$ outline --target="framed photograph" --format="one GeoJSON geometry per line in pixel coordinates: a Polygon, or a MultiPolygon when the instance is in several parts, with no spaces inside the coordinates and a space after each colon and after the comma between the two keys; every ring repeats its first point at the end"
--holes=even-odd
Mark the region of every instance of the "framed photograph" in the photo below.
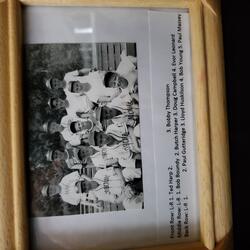
{"type": "Polygon", "coordinates": [[[3,166],[0,176],[0,196],[4,202],[0,206],[0,238],[4,249],[111,249],[231,249],[231,231],[232,227],[225,90],[219,2],[215,1],[183,0],[136,1],[64,0],[7,0],[0,2],[0,78],[3,88],[0,94],[0,113],[3,121],[0,127],[0,160],[3,166]]]}

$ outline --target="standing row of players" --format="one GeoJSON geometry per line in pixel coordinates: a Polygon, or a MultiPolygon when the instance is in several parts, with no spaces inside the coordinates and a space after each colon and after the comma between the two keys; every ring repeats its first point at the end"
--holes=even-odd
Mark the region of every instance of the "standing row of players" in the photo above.
{"type": "Polygon", "coordinates": [[[42,187],[42,192],[43,196],[52,196],[59,194],[64,201],[74,205],[82,204],[91,206],[101,210],[103,209],[103,202],[106,201],[117,204],[121,203],[125,209],[138,208],[143,208],[143,195],[140,136],[139,101],[138,94],[137,71],[137,61],[135,57],[127,56],[124,50],[121,55],[121,61],[116,71],[92,71],[88,69],[79,70],[67,73],[62,81],[56,78],[51,78],[47,80],[46,85],[50,90],[63,89],[67,99],[51,98],[48,103],[52,111],[62,109],[66,109],[67,115],[62,118],[60,123],[53,121],[48,121],[42,125],[45,132],[52,134],[59,131],[67,143],[63,151],[58,149],[48,151],[46,157],[48,161],[64,161],[73,172],[63,177],[61,181],[56,185],[49,184],[42,187]],[[81,171],[87,168],[96,168],[97,171],[93,177],[88,176],[81,171]]]}

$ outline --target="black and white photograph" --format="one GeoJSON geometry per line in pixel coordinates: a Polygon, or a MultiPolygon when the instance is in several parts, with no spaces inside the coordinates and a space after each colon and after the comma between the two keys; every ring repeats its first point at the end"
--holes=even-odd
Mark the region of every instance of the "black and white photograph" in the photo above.
{"type": "Polygon", "coordinates": [[[140,8],[32,7],[24,8],[24,20],[25,27],[23,52],[24,64],[24,85],[26,150],[29,212],[34,249],[125,249],[147,245],[196,241],[199,237],[199,201],[198,197],[193,88],[190,26],[189,13],[185,10],[155,10],[140,8]]]}
{"type": "Polygon", "coordinates": [[[24,46],[24,68],[25,72],[24,83],[27,90],[26,107],[28,115],[27,120],[27,148],[29,171],[30,209],[32,217],[57,216],[95,213],[144,208],[143,179],[143,170],[141,152],[139,100],[138,91],[138,68],[136,43],[81,43],[67,44],[63,43],[43,44],[28,44],[24,46]]]}

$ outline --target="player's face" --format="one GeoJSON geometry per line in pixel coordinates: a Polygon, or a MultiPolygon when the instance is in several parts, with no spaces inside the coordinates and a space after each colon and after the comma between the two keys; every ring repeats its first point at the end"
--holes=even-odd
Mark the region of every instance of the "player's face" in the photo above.
{"type": "Polygon", "coordinates": [[[81,147],[80,151],[82,159],[84,159],[85,157],[85,159],[94,154],[94,149],[91,147],[83,146],[85,147],[81,147]]]}
{"type": "Polygon", "coordinates": [[[74,81],[76,82],[73,82],[72,91],[74,93],[80,93],[89,91],[91,87],[89,83],[86,82],[82,83],[78,81],[74,81]]]}
{"type": "Polygon", "coordinates": [[[123,89],[128,87],[128,82],[124,77],[120,76],[119,75],[114,73],[112,77],[111,77],[108,85],[110,86],[108,87],[117,88],[121,88],[123,89]]]}
{"type": "Polygon", "coordinates": [[[75,129],[78,133],[79,132],[83,130],[83,123],[79,121],[78,120],[75,124],[75,129]]]}
{"type": "Polygon", "coordinates": [[[111,141],[111,137],[108,135],[104,133],[100,132],[96,135],[96,145],[100,147],[102,147],[102,146],[107,144],[111,141]]]}
{"type": "Polygon", "coordinates": [[[55,150],[53,153],[53,160],[64,160],[66,157],[66,153],[59,150],[55,150]]]}
{"type": "Polygon", "coordinates": [[[65,108],[65,101],[59,98],[57,98],[53,100],[52,105],[55,109],[60,109],[65,108]]]}
{"type": "Polygon", "coordinates": [[[52,78],[50,84],[51,84],[51,88],[57,90],[55,89],[63,88],[63,81],[60,80],[56,78],[52,78]]]}
{"type": "Polygon", "coordinates": [[[91,129],[92,125],[93,124],[89,121],[77,121],[75,124],[75,129],[78,133],[79,132],[83,130],[91,129]]]}
{"type": "Polygon", "coordinates": [[[82,90],[82,85],[79,81],[75,81],[73,84],[72,91],[74,93],[80,93],[82,90]]]}
{"type": "Polygon", "coordinates": [[[113,108],[104,107],[102,113],[103,111],[103,119],[111,119],[121,114],[122,113],[117,110],[113,108]]]}
{"type": "Polygon", "coordinates": [[[49,196],[53,196],[59,193],[60,193],[60,187],[57,185],[55,185],[51,184],[50,186],[49,184],[48,192],[49,196]]]}
{"type": "Polygon", "coordinates": [[[55,122],[51,122],[49,126],[49,133],[53,134],[53,133],[57,132],[60,125],[55,122]]]}

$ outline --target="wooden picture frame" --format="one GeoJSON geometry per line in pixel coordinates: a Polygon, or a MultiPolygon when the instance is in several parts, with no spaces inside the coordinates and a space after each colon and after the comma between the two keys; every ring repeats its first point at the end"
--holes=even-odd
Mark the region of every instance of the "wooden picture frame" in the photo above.
{"type": "Polygon", "coordinates": [[[220,9],[218,1],[208,0],[129,0],[125,1],[111,0],[0,0],[0,59],[1,63],[0,74],[1,89],[0,94],[0,115],[2,119],[0,126],[0,160],[1,164],[0,181],[0,195],[1,199],[0,208],[0,240],[2,249],[11,249],[24,250],[28,249],[28,224],[26,199],[24,155],[23,116],[25,115],[22,109],[22,69],[21,44],[22,38],[21,9],[22,5],[54,5],[72,6],[76,5],[96,7],[119,7],[172,8],[185,8],[189,10],[190,15],[193,75],[193,82],[194,86],[197,147],[197,157],[200,203],[200,242],[152,247],[148,249],[167,249],[172,250],[191,249],[195,250],[210,249],[230,249],[232,245],[231,227],[232,229],[230,183],[228,149],[227,125],[223,60],[222,36],[220,18],[220,9]]]}

